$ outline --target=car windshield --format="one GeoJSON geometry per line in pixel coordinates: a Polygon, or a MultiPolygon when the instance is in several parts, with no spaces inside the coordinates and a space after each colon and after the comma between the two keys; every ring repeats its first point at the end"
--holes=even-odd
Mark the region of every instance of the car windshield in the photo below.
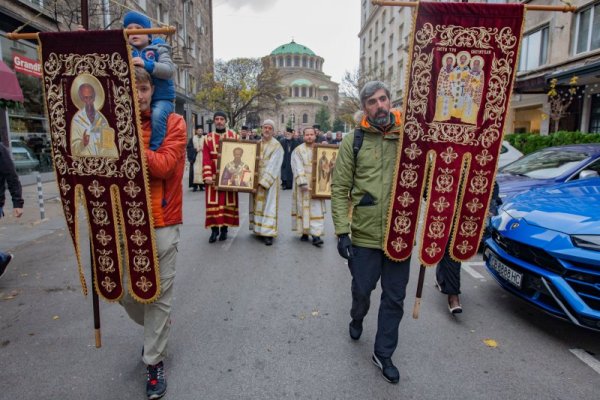
{"type": "Polygon", "coordinates": [[[582,161],[589,157],[588,153],[581,151],[558,149],[544,149],[528,155],[504,167],[501,172],[506,173],[525,176],[536,179],[550,179],[555,178],[572,169],[582,161]]]}
{"type": "Polygon", "coordinates": [[[16,162],[17,161],[29,160],[28,154],[25,152],[13,152],[13,158],[16,162]]]}

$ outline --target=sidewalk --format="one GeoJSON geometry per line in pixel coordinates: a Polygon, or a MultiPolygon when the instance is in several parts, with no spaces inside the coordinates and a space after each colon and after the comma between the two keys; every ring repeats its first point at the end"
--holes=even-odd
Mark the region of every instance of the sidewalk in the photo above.
{"type": "Polygon", "coordinates": [[[20,177],[23,188],[23,197],[25,201],[23,217],[17,219],[13,215],[12,202],[9,191],[6,192],[6,200],[4,208],[5,217],[0,220],[0,250],[5,251],[10,251],[28,244],[61,229],[66,229],[62,208],[57,186],[52,173],[46,173],[42,175],[43,185],[43,193],[45,212],[45,220],[41,219],[40,210],[38,204],[38,198],[36,176],[32,175],[20,177]]]}

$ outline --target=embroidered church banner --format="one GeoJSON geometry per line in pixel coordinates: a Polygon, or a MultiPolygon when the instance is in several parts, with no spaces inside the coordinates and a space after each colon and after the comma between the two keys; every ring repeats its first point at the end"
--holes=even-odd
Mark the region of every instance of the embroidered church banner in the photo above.
{"type": "Polygon", "coordinates": [[[524,11],[523,4],[420,3],[416,9],[405,99],[403,136],[396,169],[392,201],[389,212],[384,251],[392,260],[403,260],[410,256],[415,238],[422,197],[427,196],[424,223],[420,240],[421,248],[419,258],[423,265],[432,266],[440,261],[448,244],[451,257],[460,261],[467,260],[476,253],[484,228],[496,172],[506,114],[513,83],[523,25],[524,11]]]}
{"type": "Polygon", "coordinates": [[[93,284],[99,296],[109,301],[117,301],[124,295],[123,268],[127,269],[130,294],[139,302],[146,303],[154,301],[160,293],[158,267],[147,175],[139,126],[139,114],[133,85],[135,81],[124,31],[80,32],[40,33],[39,37],[45,95],[51,136],[53,161],[67,225],[74,244],[84,295],[87,291],[81,258],[81,244],[78,234],[78,207],[83,204],[88,220],[95,280],[93,284]]]}

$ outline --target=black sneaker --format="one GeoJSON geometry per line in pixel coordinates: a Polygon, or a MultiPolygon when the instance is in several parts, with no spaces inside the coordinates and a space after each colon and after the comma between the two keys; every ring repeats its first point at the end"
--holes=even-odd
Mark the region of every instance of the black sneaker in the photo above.
{"type": "Polygon", "coordinates": [[[300,239],[301,241],[305,242],[309,240],[309,238],[307,234],[303,234],[300,239]]]}
{"type": "Polygon", "coordinates": [[[13,258],[13,254],[9,253],[4,253],[0,252],[0,277],[4,274],[8,265],[13,258]]]}
{"type": "Polygon", "coordinates": [[[271,237],[265,237],[264,242],[266,246],[271,246],[273,243],[273,238],[271,237]]]}
{"type": "Polygon", "coordinates": [[[164,368],[163,362],[162,361],[157,364],[152,366],[153,365],[147,365],[147,381],[146,390],[148,399],[158,399],[163,397],[166,393],[167,385],[164,368]]]}
{"type": "Polygon", "coordinates": [[[317,247],[319,247],[324,243],[322,239],[318,236],[313,236],[312,244],[317,247]]]}
{"type": "Polygon", "coordinates": [[[359,340],[361,336],[363,330],[362,321],[356,320],[354,319],[350,322],[349,327],[349,334],[352,340],[359,340]]]}
{"type": "Polygon", "coordinates": [[[381,369],[383,378],[389,382],[395,384],[399,382],[400,377],[398,369],[393,365],[391,358],[378,357],[374,352],[372,356],[372,361],[377,367],[381,369]]]}

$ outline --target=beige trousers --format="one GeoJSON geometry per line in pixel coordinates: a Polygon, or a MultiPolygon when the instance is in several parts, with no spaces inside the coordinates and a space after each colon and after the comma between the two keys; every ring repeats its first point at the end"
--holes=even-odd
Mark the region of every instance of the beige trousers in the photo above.
{"type": "Polygon", "coordinates": [[[143,362],[148,365],[155,365],[165,358],[167,351],[167,345],[170,328],[170,315],[173,296],[173,283],[175,279],[177,247],[180,235],[179,224],[155,229],[156,241],[158,253],[160,270],[161,292],[160,296],[155,302],[148,304],[142,304],[132,299],[128,291],[120,302],[131,319],[144,327],[143,362]]]}

